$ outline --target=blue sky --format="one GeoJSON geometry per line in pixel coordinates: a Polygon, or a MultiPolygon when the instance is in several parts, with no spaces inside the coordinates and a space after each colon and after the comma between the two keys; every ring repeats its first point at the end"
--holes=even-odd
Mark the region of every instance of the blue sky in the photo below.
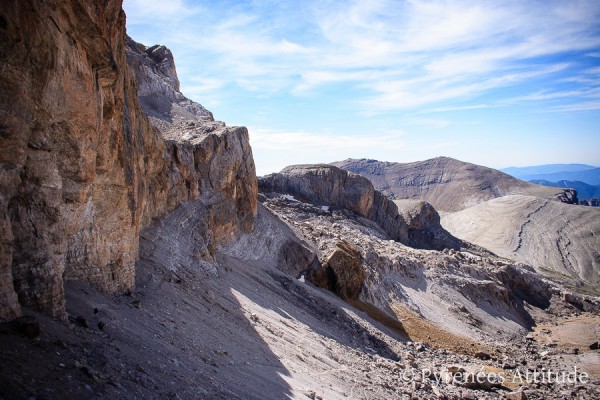
{"type": "Polygon", "coordinates": [[[124,0],[128,32],[136,41],[149,45],[161,43],[173,50],[182,93],[213,111],[215,118],[230,124],[248,126],[258,175],[274,172],[289,164],[327,162],[350,158],[372,158],[387,161],[410,162],[442,155],[496,168],[553,163],[585,163],[600,166],[600,0],[536,1],[385,1],[330,1],[124,0]]]}

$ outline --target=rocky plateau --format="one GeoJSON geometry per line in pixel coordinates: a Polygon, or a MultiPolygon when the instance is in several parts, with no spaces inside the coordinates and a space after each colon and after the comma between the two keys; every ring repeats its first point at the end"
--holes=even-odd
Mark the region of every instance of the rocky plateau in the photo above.
{"type": "Polygon", "coordinates": [[[447,157],[439,157],[432,159],[410,163],[385,162],[366,159],[350,159],[333,163],[339,167],[366,177],[371,181],[376,189],[381,191],[387,196],[397,199],[416,199],[426,201],[440,211],[449,212],[458,211],[475,205],[487,200],[512,194],[520,194],[552,199],[571,204],[577,204],[576,192],[568,189],[546,187],[522,181],[497,170],[461,161],[447,157]]]}

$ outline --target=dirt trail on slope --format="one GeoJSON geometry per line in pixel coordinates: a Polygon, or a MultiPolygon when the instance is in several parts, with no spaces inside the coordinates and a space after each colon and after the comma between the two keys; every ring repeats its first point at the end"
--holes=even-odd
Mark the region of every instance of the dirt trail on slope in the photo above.
{"type": "Polygon", "coordinates": [[[391,307],[411,340],[426,343],[435,348],[440,348],[460,353],[473,355],[478,352],[483,352],[487,353],[496,351],[493,347],[472,340],[466,337],[457,335],[447,331],[419,316],[405,306],[399,303],[392,303],[391,307]]]}
{"type": "Polygon", "coordinates": [[[554,355],[562,357],[572,362],[590,375],[594,379],[600,379],[600,353],[598,349],[594,350],[590,349],[590,345],[600,340],[600,316],[586,314],[559,319],[552,323],[540,324],[534,330],[534,339],[540,343],[551,346],[556,347],[557,351],[550,352],[550,355],[554,355]]]}

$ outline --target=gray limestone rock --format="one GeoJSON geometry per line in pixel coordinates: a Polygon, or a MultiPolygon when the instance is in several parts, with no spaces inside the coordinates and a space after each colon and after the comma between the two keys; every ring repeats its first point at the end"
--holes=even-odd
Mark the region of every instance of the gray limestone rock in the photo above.
{"type": "Polygon", "coordinates": [[[437,212],[431,207],[426,207],[421,210],[430,217],[418,217],[413,214],[410,225],[403,215],[399,213],[396,204],[374,188],[370,181],[363,177],[328,164],[317,164],[315,165],[299,165],[286,167],[279,173],[259,178],[259,184],[261,191],[267,193],[271,192],[288,194],[294,196],[299,200],[316,205],[348,210],[360,216],[373,221],[383,229],[392,239],[413,247],[436,249],[460,247],[460,242],[442,229],[439,223],[439,216],[436,220],[437,212]],[[427,219],[428,224],[419,224],[418,220],[427,219]]]}

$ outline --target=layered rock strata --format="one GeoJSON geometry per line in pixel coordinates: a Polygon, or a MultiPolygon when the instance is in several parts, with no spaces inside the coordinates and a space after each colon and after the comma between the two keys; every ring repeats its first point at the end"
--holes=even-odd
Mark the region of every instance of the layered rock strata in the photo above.
{"type": "Polygon", "coordinates": [[[375,188],[388,196],[399,199],[423,200],[433,205],[438,211],[458,211],[475,205],[487,200],[511,194],[521,194],[550,199],[572,204],[577,204],[576,193],[571,189],[551,188],[522,181],[497,170],[461,161],[447,157],[438,157],[422,161],[407,163],[385,162],[366,159],[349,159],[332,164],[336,166],[368,178],[373,184],[375,188]]]}
{"type": "Polygon", "coordinates": [[[402,215],[398,211],[396,204],[374,188],[369,180],[361,176],[327,164],[317,164],[315,165],[299,165],[286,167],[279,173],[273,174],[259,178],[259,184],[261,191],[266,192],[288,194],[308,203],[347,210],[375,222],[388,234],[390,238],[412,247],[433,249],[456,248],[460,247],[460,242],[442,229],[439,223],[439,219],[430,221],[434,224],[421,227],[410,226],[402,215]],[[418,230],[424,231],[421,236],[414,233],[418,230]],[[429,229],[436,230],[425,233],[429,229]]]}
{"type": "Polygon", "coordinates": [[[540,273],[561,280],[567,279],[589,287],[597,293],[600,280],[600,210],[596,208],[568,205],[535,197],[514,195],[491,200],[459,212],[445,215],[442,221],[444,227],[458,237],[484,247],[497,254],[533,266],[540,273]]]}
{"type": "MultiPolygon", "coordinates": [[[[29,2],[3,2],[0,7],[0,121],[0,233],[0,317],[9,319],[20,314],[20,304],[58,316],[64,313],[63,280],[81,278],[108,292],[121,292],[133,286],[140,230],[152,220],[188,200],[198,198],[209,211],[205,238],[213,246],[251,228],[256,209],[256,179],[246,128],[231,128],[213,121],[209,113],[168,125],[164,135],[149,123],[138,102],[136,80],[126,60],[125,16],[119,0],[107,0],[101,4],[82,0],[52,1],[33,0],[29,2]]],[[[151,75],[139,87],[165,86],[156,79],[169,80],[174,92],[178,89],[174,66],[165,66],[166,51],[154,49],[155,70],[166,73],[151,75]]]]}
{"type": "Polygon", "coordinates": [[[163,45],[156,45],[148,47],[128,37],[126,51],[128,64],[135,74],[140,105],[152,123],[163,131],[181,123],[189,121],[214,121],[212,113],[199,104],[192,101],[183,95],[180,91],[180,83],[176,72],[175,63],[172,52],[163,45]]]}

